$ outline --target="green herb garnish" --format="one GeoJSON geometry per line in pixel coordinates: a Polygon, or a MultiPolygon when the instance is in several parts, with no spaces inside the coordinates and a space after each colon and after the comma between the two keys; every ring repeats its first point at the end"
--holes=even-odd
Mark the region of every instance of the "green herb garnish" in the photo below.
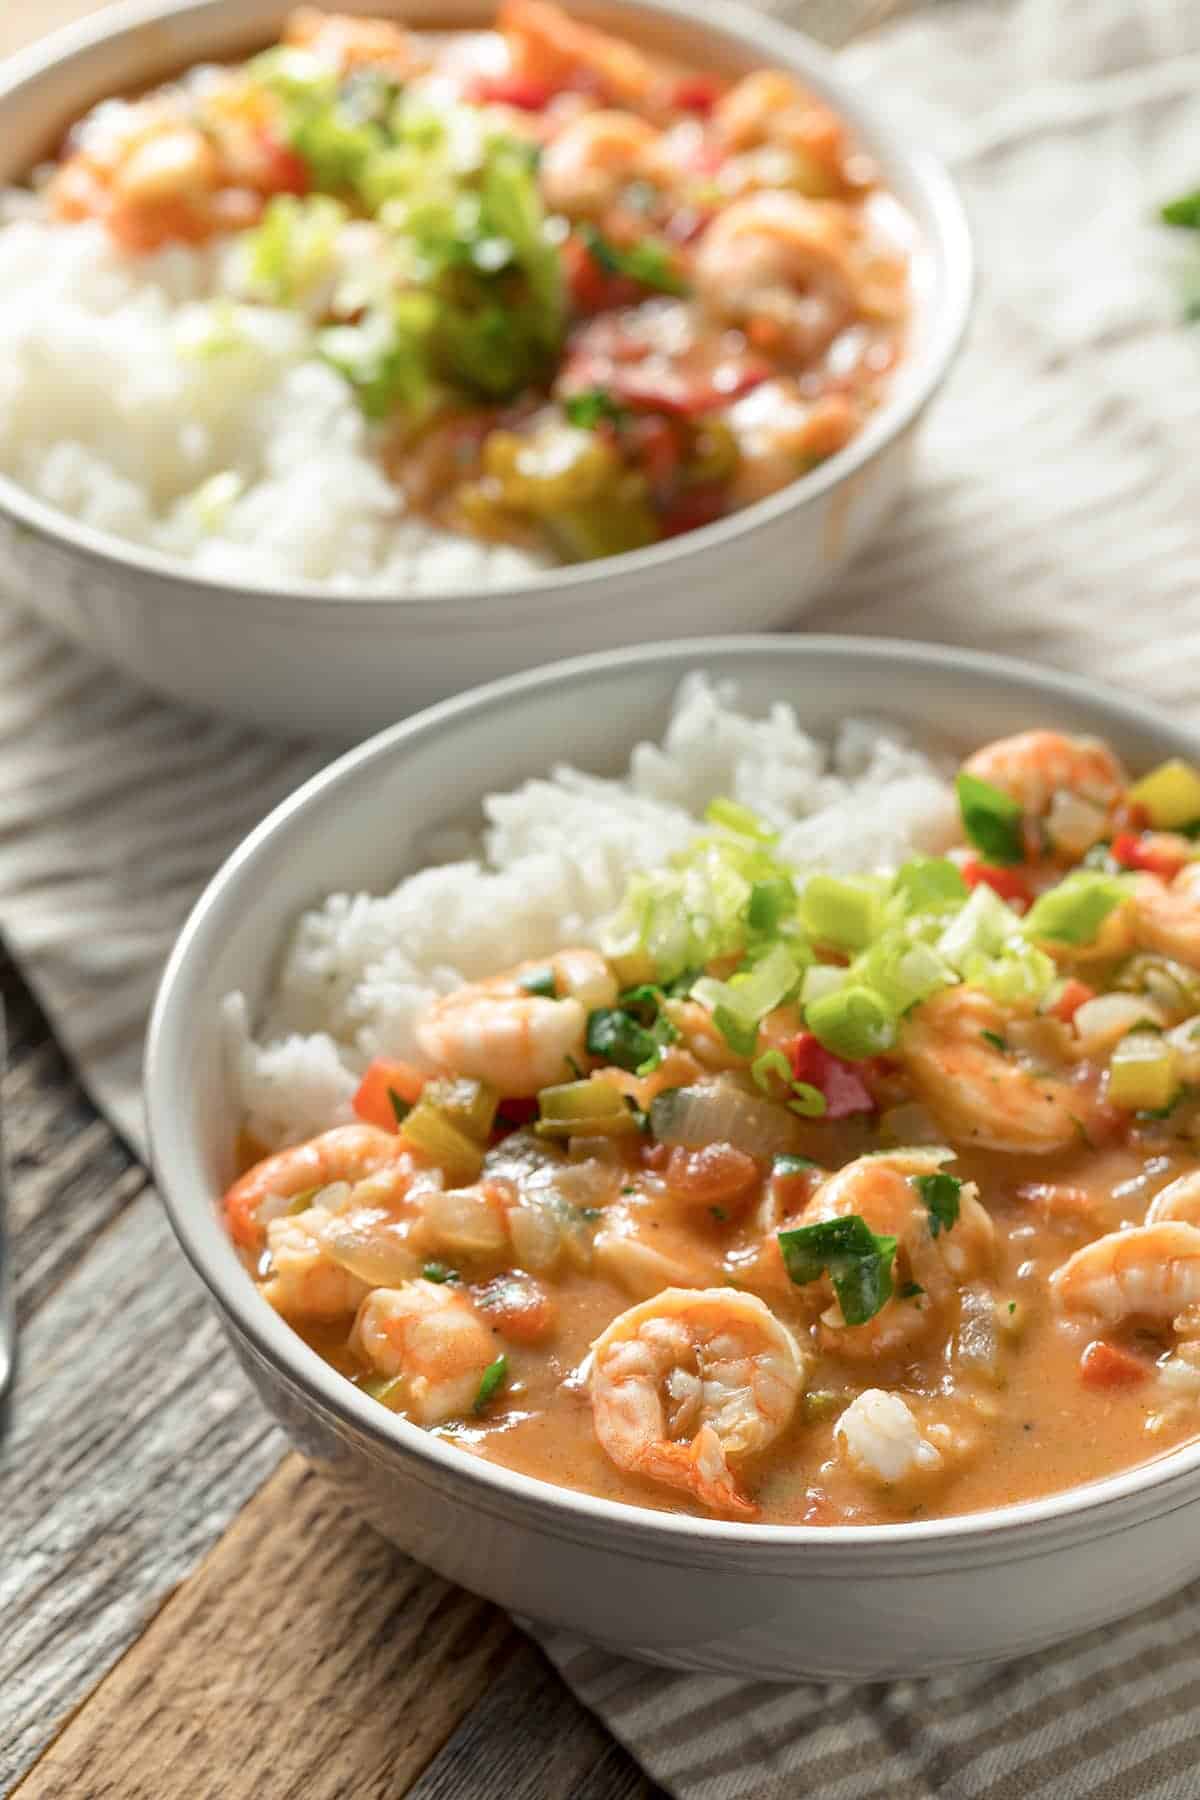
{"type": "Polygon", "coordinates": [[[586,225],[580,229],[580,237],[593,260],[607,273],[626,277],[647,288],[675,295],[687,294],[688,287],[676,268],[667,246],[649,237],[628,248],[620,248],[594,226],[586,225]]]}
{"type": "Polygon", "coordinates": [[[1178,228],[1200,230],[1200,189],[1196,189],[1163,205],[1160,210],[1160,217],[1163,222],[1178,228]]]}
{"type": "Polygon", "coordinates": [[[580,390],[568,396],[563,400],[563,410],[569,423],[581,429],[594,429],[602,423],[618,424],[627,416],[627,409],[623,407],[605,390],[598,388],[580,390]]]}
{"type": "Polygon", "coordinates": [[[506,1381],[508,1373],[507,1357],[501,1353],[485,1370],[481,1379],[473,1405],[473,1411],[479,1415],[486,1407],[506,1381]]]}
{"type": "Polygon", "coordinates": [[[664,996],[661,989],[651,984],[644,984],[620,994],[616,1007],[595,1009],[590,1013],[587,1024],[586,1046],[590,1055],[635,1073],[648,1074],[658,1066],[664,1049],[680,1035],[662,1009],[664,996]]]}
{"type": "Polygon", "coordinates": [[[890,1299],[893,1291],[892,1270],[898,1240],[892,1236],[876,1236],[860,1215],[849,1215],[807,1226],[781,1231],[777,1234],[788,1275],[796,1285],[804,1285],[828,1272],[846,1325],[866,1324],[890,1299]]]}
{"type": "Polygon", "coordinates": [[[455,1282],[459,1279],[457,1271],[451,1267],[440,1262],[434,1261],[425,1264],[422,1269],[422,1277],[426,1280],[436,1284],[442,1284],[455,1282]]]}
{"type": "Polygon", "coordinates": [[[980,1033],[981,1038],[999,1052],[1006,1055],[1009,1049],[1006,1039],[1000,1034],[988,1029],[984,1029],[980,1033]]]}
{"type": "Polygon", "coordinates": [[[402,1125],[412,1110],[412,1105],[404,1100],[390,1085],[387,1089],[388,1099],[397,1125],[402,1125]]]}
{"type": "Polygon", "coordinates": [[[519,978],[519,986],[529,995],[554,999],[558,999],[556,977],[550,966],[543,969],[534,970],[519,978]]]}
{"type": "Polygon", "coordinates": [[[942,1229],[950,1230],[959,1218],[962,1180],[940,1171],[909,1178],[928,1209],[930,1234],[936,1238],[942,1229]]]}
{"type": "Polygon", "coordinates": [[[956,789],[964,829],[971,842],[991,863],[1012,864],[1023,861],[1022,810],[1020,804],[1000,789],[964,770],[957,776],[956,789]]]}
{"type": "Polygon", "coordinates": [[[898,1290],[898,1299],[912,1299],[922,1296],[925,1291],[923,1287],[914,1281],[910,1281],[898,1290]]]}

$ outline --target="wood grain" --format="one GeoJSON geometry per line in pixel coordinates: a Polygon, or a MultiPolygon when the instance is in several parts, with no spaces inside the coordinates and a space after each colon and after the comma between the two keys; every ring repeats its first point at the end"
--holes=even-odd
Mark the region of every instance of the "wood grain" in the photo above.
{"type": "Polygon", "coordinates": [[[21,1800],[50,1800],[84,1792],[93,1800],[162,1800],[162,1796],[303,1795],[306,1800],[388,1800],[403,1795],[473,1702],[487,1690],[517,1646],[517,1635],[503,1614],[431,1575],[352,1520],[338,1498],[293,1456],[246,1508],[199,1573],[162,1609],[142,1637],[20,1785],[21,1800]]]}

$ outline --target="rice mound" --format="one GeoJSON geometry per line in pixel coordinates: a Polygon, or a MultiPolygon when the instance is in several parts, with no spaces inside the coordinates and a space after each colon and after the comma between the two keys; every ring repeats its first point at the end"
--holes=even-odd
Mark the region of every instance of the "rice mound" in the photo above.
{"type": "Polygon", "coordinates": [[[242,585],[286,585],[290,579],[322,582],[337,590],[364,586],[398,594],[501,587],[521,582],[543,560],[529,553],[441,531],[405,513],[403,495],[386,476],[373,448],[371,431],[345,381],[315,353],[315,325],[299,313],[265,306],[239,306],[236,336],[219,348],[222,311],[239,297],[236,244],[175,245],[135,260],[119,253],[100,224],[55,224],[38,216],[28,196],[0,195],[0,470],[38,497],[97,530],[183,560],[205,576],[242,585]],[[213,492],[214,476],[234,493],[213,492]]]}
{"type": "Polygon", "coordinates": [[[663,742],[636,745],[625,778],[604,780],[563,765],[509,793],[486,796],[482,842],[467,858],[422,869],[384,896],[337,894],[301,917],[284,951],[278,978],[257,1038],[251,1036],[245,999],[235,994],[226,1001],[234,1083],[249,1134],[267,1149],[298,1140],[351,1118],[351,1100],[362,1071],[375,1054],[422,1062],[415,1043],[414,1023],[436,995],[558,947],[596,940],[632,874],[653,868],[705,830],[704,808],[722,794],[750,807],[781,833],[777,853],[800,868],[849,872],[893,869],[914,853],[942,853],[957,836],[957,810],[948,774],[892,726],[847,720],[827,747],[804,733],[790,704],[778,701],[765,719],[751,719],[736,709],[736,686],[692,674],[681,684],[663,742]]]}

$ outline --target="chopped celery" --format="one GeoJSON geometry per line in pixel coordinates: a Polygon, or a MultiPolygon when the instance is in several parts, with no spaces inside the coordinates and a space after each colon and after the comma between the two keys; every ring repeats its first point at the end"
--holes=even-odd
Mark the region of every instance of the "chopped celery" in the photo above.
{"type": "Polygon", "coordinates": [[[405,1118],[400,1128],[402,1138],[431,1159],[441,1169],[453,1184],[467,1184],[478,1179],[483,1163],[483,1150],[480,1144],[424,1095],[405,1118]]]}
{"type": "Polygon", "coordinates": [[[1146,1030],[1133,1030],[1115,1046],[1109,1062],[1108,1098],[1114,1105],[1133,1111],[1159,1112],[1167,1108],[1176,1096],[1180,1083],[1178,1052],[1170,1042],[1158,1033],[1146,1030]]]}
{"type": "Polygon", "coordinates": [[[1159,830],[1174,830],[1190,825],[1200,819],[1200,771],[1181,759],[1170,759],[1146,775],[1129,790],[1128,801],[1143,808],[1152,827],[1159,830]]]}
{"type": "Polygon", "coordinates": [[[1094,942],[1104,921],[1128,897],[1129,887],[1119,876],[1079,869],[1040,896],[1022,922],[1022,930],[1031,940],[1043,939],[1075,945],[1086,945],[1094,942]]]}
{"type": "Polygon", "coordinates": [[[705,818],[710,822],[745,837],[768,844],[776,842],[779,834],[763,822],[752,810],[729,798],[718,796],[711,800],[705,812],[705,818]]]}
{"type": "Polygon", "coordinates": [[[538,1094],[539,1119],[535,1127],[538,1137],[558,1138],[584,1135],[593,1136],[631,1135],[638,1130],[636,1118],[627,1105],[620,1089],[610,1080],[592,1078],[545,1088],[538,1094]]]}
{"type": "Polygon", "coordinates": [[[434,1106],[469,1137],[485,1142],[491,1132],[499,1102],[499,1093],[482,1082],[467,1078],[456,1078],[451,1080],[435,1080],[426,1083],[421,1096],[422,1102],[434,1106]]]}
{"type": "Polygon", "coordinates": [[[800,918],[814,940],[847,950],[862,950],[877,934],[882,924],[882,904],[880,884],[868,878],[844,878],[814,874],[805,885],[800,898],[800,918]]]}
{"type": "Polygon", "coordinates": [[[886,1052],[896,1042],[896,1023],[894,1014],[874,990],[860,985],[850,985],[815,1001],[805,1009],[806,1024],[821,1043],[836,1055],[850,1061],[861,1060],[886,1052]]]}
{"type": "Polygon", "coordinates": [[[643,490],[641,478],[627,471],[614,481],[611,491],[594,500],[556,509],[544,519],[545,528],[558,544],[562,553],[571,560],[586,561],[639,549],[653,543],[658,537],[657,521],[643,490]]]}

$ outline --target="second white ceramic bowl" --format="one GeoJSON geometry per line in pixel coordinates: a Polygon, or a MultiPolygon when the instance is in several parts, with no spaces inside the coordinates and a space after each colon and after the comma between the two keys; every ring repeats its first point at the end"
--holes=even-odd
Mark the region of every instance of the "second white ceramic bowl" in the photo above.
{"type": "Polygon", "coordinates": [[[622,770],[637,739],[660,737],[680,678],[694,667],[734,680],[749,712],[789,699],[805,727],[822,734],[847,715],[890,717],[962,747],[1042,723],[1106,736],[1137,770],[1175,753],[1200,760],[1200,741],[1142,707],[1080,682],[995,659],[867,640],[758,638],[690,643],[588,658],[502,682],[432,709],[345,756],[279,808],[230,859],[197,905],[165,972],[149,1037],[145,1076],[155,1167],[175,1233],[203,1279],[261,1396],[292,1438],[382,1532],[445,1575],[515,1611],[635,1656],[679,1667],[766,1678],[908,1676],[1037,1648],[1150,1603],[1200,1573],[1200,1445],[1194,1444],[1137,1470],[1040,1502],[953,1519],[877,1527],[770,1527],[671,1516],[560,1489],[479,1460],[391,1415],[330,1368],[260,1299],[223,1229],[217,1201],[232,1173],[237,1110],[222,1057],[219,1000],[233,987],[259,1001],[271,980],[276,952],[295,917],[332,889],[382,891],[415,867],[421,836],[440,822],[478,817],[481,798],[568,760],[598,773],[622,770]]]}
{"type": "MultiPolygon", "coordinates": [[[[873,534],[904,486],[914,430],[953,359],[965,327],[971,291],[971,252],[962,208],[941,165],[890,129],[876,102],[837,72],[830,58],[801,34],[725,0],[571,0],[578,15],[691,63],[737,72],[766,63],[793,69],[849,119],[917,226],[912,343],[887,403],[847,449],[776,496],[699,531],[637,553],[535,575],[520,587],[493,594],[462,590],[422,599],[359,591],[337,596],[314,584],[246,589],[195,575],[184,565],[81,526],[0,476],[0,584],[74,638],[166,693],[285,731],[358,739],[423,703],[486,679],[566,654],[693,633],[753,630],[792,621],[873,534]]],[[[292,0],[127,0],[0,67],[0,185],[21,180],[73,119],[105,95],[133,91],[189,64],[245,54],[276,36],[292,0]]],[[[485,24],[495,16],[494,0],[351,0],[347,10],[397,14],[413,25],[485,24]]]]}

